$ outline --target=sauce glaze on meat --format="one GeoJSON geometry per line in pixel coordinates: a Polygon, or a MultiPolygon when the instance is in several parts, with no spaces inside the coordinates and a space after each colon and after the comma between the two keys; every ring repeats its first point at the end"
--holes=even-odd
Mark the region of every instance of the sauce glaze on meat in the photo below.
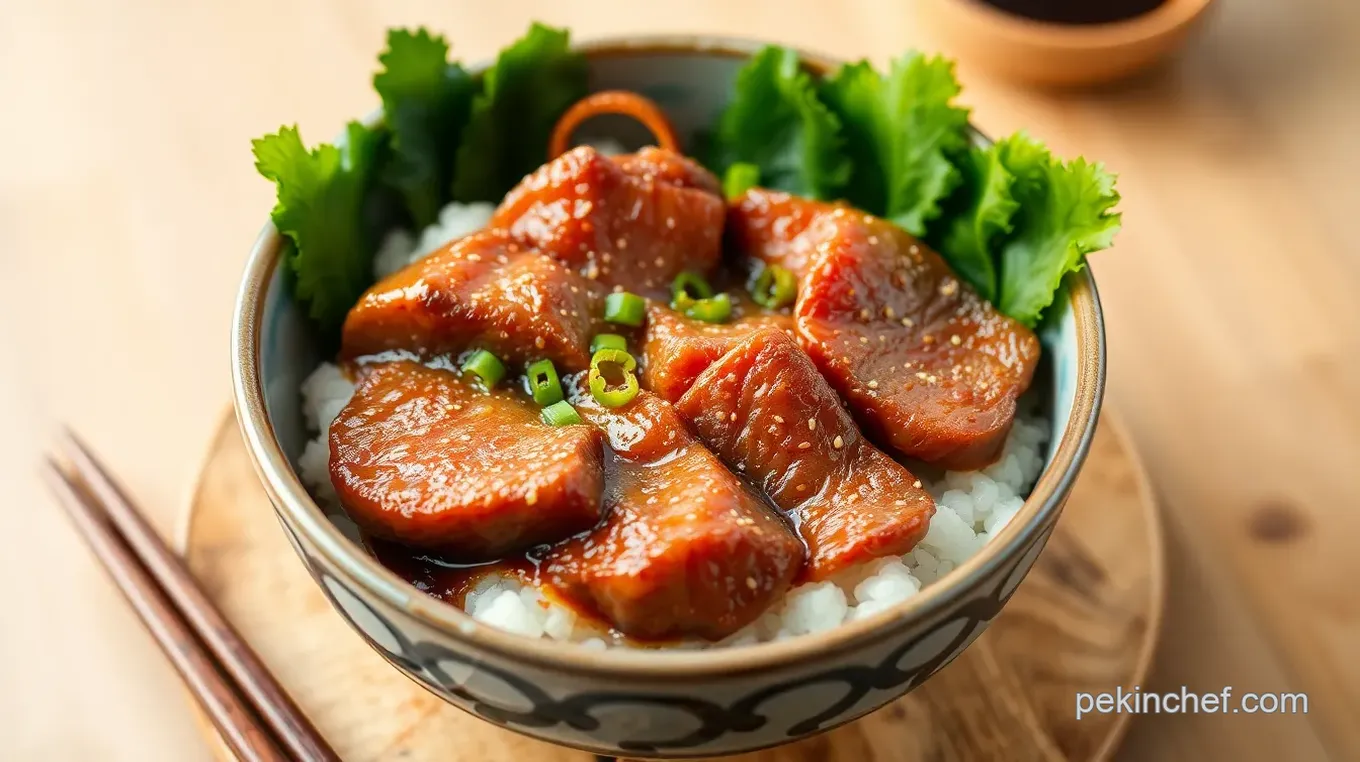
{"type": "Polygon", "coordinates": [[[344,507],[368,534],[378,557],[430,594],[456,603],[488,571],[517,575],[621,634],[649,642],[688,636],[719,640],[754,620],[798,581],[829,579],[855,564],[908,552],[925,535],[935,504],[908,467],[882,451],[943,467],[976,469],[996,457],[1038,360],[1034,334],[1001,315],[960,282],[936,254],[891,224],[847,208],[756,189],[728,207],[715,177],[684,156],[655,148],[613,158],[579,147],[546,164],[508,194],[486,230],[460,239],[373,286],[352,310],[344,327],[342,355],[360,377],[359,390],[330,428],[332,478],[344,507]],[[702,323],[670,308],[669,285],[682,272],[696,273],[722,289],[774,264],[798,276],[797,302],[781,309],[761,309],[733,287],[734,316],[721,324],[702,323]],[[487,393],[449,369],[474,348],[492,351],[517,375],[534,360],[552,359],[582,422],[554,427],[540,420],[538,407],[513,379],[487,393]],[[607,408],[591,396],[584,378],[593,336],[620,332],[638,361],[642,392],[621,407],[607,408]],[[649,298],[644,326],[631,328],[603,322],[604,296],[622,289],[649,298]],[[391,360],[392,349],[419,360],[391,360]]]}

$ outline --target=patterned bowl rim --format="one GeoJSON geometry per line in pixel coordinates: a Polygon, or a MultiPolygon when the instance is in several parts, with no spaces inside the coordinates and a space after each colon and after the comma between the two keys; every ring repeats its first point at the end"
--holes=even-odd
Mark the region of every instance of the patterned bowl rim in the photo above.
{"type": "MultiPolygon", "coordinates": [[[[946,612],[1009,560],[1022,554],[1063,503],[1085,459],[1094,434],[1104,387],[1106,345],[1102,314],[1096,286],[1088,267],[1067,279],[1067,291],[1075,319],[1078,369],[1074,405],[1050,466],[1045,469],[1016,517],[970,559],[908,600],[876,614],[819,633],[743,647],[696,650],[590,650],[565,643],[524,637],[477,622],[462,610],[421,593],[373,559],[332,524],[306,490],[280,446],[267,412],[260,363],[262,323],[268,287],[279,261],[282,240],[272,224],[267,222],[252,248],[235,306],[232,330],[233,397],[239,424],[259,477],[280,515],[356,586],[469,649],[490,652],[506,660],[569,673],[587,673],[606,679],[694,683],[732,675],[783,669],[867,647],[946,612]]],[[[647,35],[593,40],[574,46],[593,59],[642,53],[745,58],[767,43],[755,39],[686,35],[647,35]]],[[[841,64],[835,58],[799,50],[807,69],[817,74],[826,74],[841,64]]]]}

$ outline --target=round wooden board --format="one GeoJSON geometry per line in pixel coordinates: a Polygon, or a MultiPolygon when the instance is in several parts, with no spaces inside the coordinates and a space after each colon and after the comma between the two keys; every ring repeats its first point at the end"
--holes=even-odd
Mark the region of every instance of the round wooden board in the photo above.
{"type": "MultiPolygon", "coordinates": [[[[754,762],[916,760],[1101,760],[1109,757],[1123,735],[1128,715],[1075,715],[1075,694],[1139,685],[1148,670],[1162,616],[1164,563],[1159,516],[1143,472],[1119,426],[1108,414],[1101,423],[1086,465],[1048,546],[1001,616],[973,646],[920,689],[865,719],[798,743],[732,759],[754,762]]],[[[223,424],[208,456],[180,544],[193,573],[346,760],[588,762],[594,755],[557,747],[515,734],[453,708],[397,672],[366,645],[329,606],[303,568],[278,526],[232,419],[223,424]]],[[[202,723],[221,759],[232,758],[208,724],[202,723]]]]}

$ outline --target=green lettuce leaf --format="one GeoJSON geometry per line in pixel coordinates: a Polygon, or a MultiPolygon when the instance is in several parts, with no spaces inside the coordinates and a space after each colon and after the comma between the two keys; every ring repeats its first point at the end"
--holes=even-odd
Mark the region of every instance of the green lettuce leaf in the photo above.
{"type": "Polygon", "coordinates": [[[962,183],[947,203],[940,221],[932,227],[938,232],[932,238],[936,248],[956,272],[968,282],[986,299],[995,302],[997,297],[996,245],[1000,237],[1012,230],[1012,219],[1018,207],[1012,193],[1013,176],[1001,161],[999,149],[995,145],[987,149],[973,147],[957,158],[962,183]]]}
{"type": "Polygon", "coordinates": [[[865,62],[844,66],[822,85],[821,96],[841,123],[853,169],[844,197],[861,209],[889,219],[915,235],[924,235],[929,222],[940,215],[940,203],[959,182],[959,172],[949,158],[967,147],[967,109],[951,104],[960,91],[951,61],[910,51],[892,62],[888,75],[881,75],[865,62]]]}
{"type": "Polygon", "coordinates": [[[1050,304],[1066,273],[1081,269],[1086,254],[1110,246],[1121,224],[1122,214],[1110,211],[1121,199],[1114,187],[1115,176],[1105,171],[1103,165],[1080,158],[1066,163],[1054,157],[1043,145],[1021,133],[997,143],[995,148],[1003,165],[1014,177],[1012,192],[1018,207],[1013,219],[1014,228],[1001,245],[999,255],[999,310],[1027,325],[1033,327],[1050,304]]]}
{"type": "Polygon", "coordinates": [[[474,99],[469,120],[457,150],[452,185],[453,198],[463,202],[480,201],[499,202],[508,190],[547,160],[547,148],[553,126],[568,107],[587,94],[587,61],[582,54],[569,50],[569,32],[534,23],[525,36],[500,52],[496,64],[483,75],[483,90],[474,99]]]}
{"type": "Polygon", "coordinates": [[[351,121],[341,147],[323,144],[308,152],[296,127],[282,127],[279,132],[251,141],[258,171],[277,185],[277,202],[270,215],[276,227],[291,243],[285,259],[294,274],[294,295],[307,307],[309,315],[325,330],[338,329],[350,308],[371,281],[371,260],[375,242],[366,222],[366,204],[375,180],[377,162],[384,149],[385,133],[351,121]]]}
{"type": "Polygon", "coordinates": [[[392,158],[383,170],[383,180],[399,192],[417,229],[435,222],[440,208],[450,200],[455,153],[470,112],[474,90],[473,80],[460,65],[448,61],[449,45],[443,37],[422,28],[414,32],[402,29],[388,30],[387,49],[378,57],[383,68],[373,77],[373,85],[381,98],[387,124],[392,134],[392,158]]]}
{"type": "Polygon", "coordinates": [[[820,199],[835,198],[848,178],[850,168],[843,152],[838,121],[817,98],[815,83],[801,67],[796,51],[769,45],[757,52],[737,74],[733,95],[710,138],[709,166],[721,177],[737,162],[756,166],[762,186],[820,199]]]}

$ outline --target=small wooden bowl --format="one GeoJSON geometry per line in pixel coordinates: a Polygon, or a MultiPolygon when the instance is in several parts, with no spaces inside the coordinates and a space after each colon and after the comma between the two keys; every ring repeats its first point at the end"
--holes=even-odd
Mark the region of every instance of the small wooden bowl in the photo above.
{"type": "Polygon", "coordinates": [[[944,47],[959,58],[988,69],[1000,77],[1033,85],[1067,87],[1099,84],[1127,77],[1146,69],[1173,53],[1182,45],[1214,0],[1168,0],[1148,13],[1123,21],[1085,25],[1075,25],[1038,21],[1009,13],[978,0],[922,0],[923,15],[940,33],[944,47]]]}

